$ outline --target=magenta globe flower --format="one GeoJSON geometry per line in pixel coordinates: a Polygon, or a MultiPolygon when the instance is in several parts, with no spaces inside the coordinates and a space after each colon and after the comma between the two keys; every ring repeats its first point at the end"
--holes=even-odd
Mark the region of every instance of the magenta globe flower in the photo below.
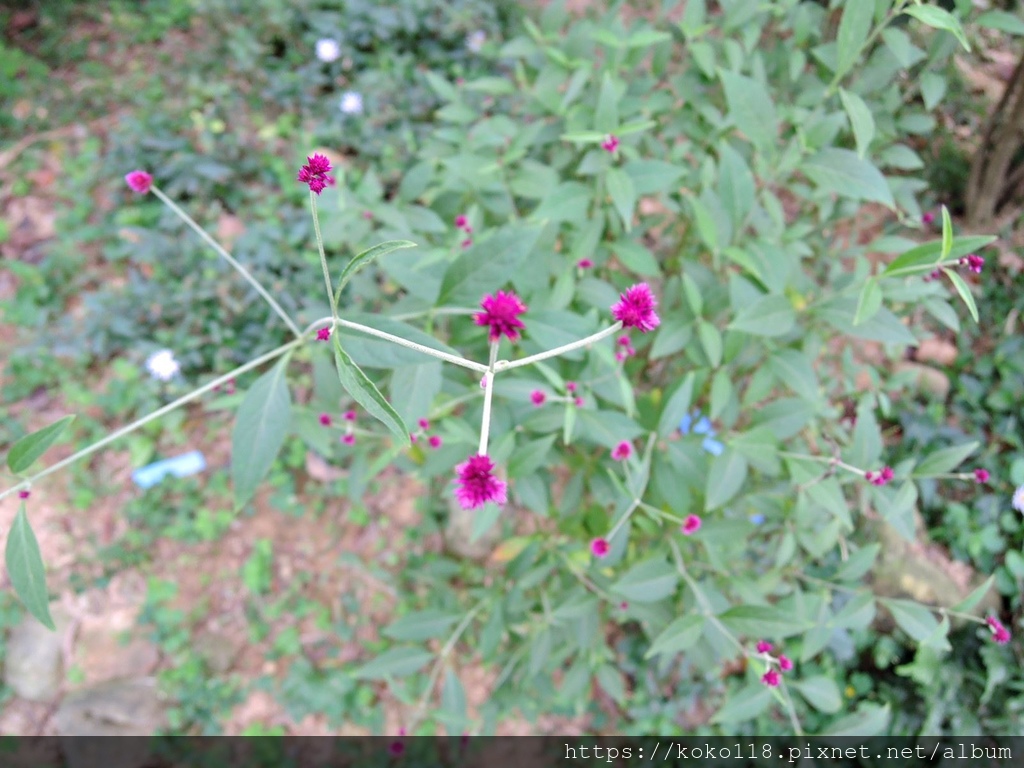
{"type": "Polygon", "coordinates": [[[473,509],[481,507],[489,502],[503,506],[507,501],[507,484],[493,476],[494,464],[487,455],[478,454],[469,457],[467,461],[455,467],[457,474],[455,496],[463,509],[473,509]]]}
{"type": "Polygon", "coordinates": [[[618,302],[611,307],[611,312],[616,319],[622,322],[625,328],[636,328],[641,332],[645,333],[653,330],[660,325],[660,319],[655,311],[657,300],[646,283],[639,283],[629,288],[621,294],[618,302]]]}
{"type": "Polygon", "coordinates": [[[489,339],[492,343],[498,341],[503,334],[513,341],[519,340],[519,330],[525,325],[518,319],[518,315],[522,314],[528,309],[519,298],[512,292],[497,291],[494,295],[487,294],[482,300],[481,305],[484,311],[476,314],[475,319],[476,324],[482,326],[490,326],[489,339]]]}
{"type": "Polygon", "coordinates": [[[298,175],[297,180],[308,185],[311,191],[319,195],[325,187],[335,184],[334,178],[328,175],[331,170],[331,164],[326,156],[317,153],[307,158],[307,164],[303,165],[298,175]]]}
{"type": "Polygon", "coordinates": [[[152,175],[140,170],[136,170],[129,173],[125,176],[125,180],[129,187],[135,192],[140,194],[144,194],[148,192],[152,185],[152,175]]]}

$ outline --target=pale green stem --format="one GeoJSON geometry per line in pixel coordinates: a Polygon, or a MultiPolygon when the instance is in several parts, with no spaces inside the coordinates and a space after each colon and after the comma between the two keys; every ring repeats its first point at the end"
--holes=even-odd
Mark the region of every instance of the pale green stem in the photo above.
{"type": "Polygon", "coordinates": [[[301,338],[302,333],[294,322],[277,302],[243,265],[236,260],[182,209],[154,185],[150,190],[192,229],[198,235],[243,276],[270,305],[275,312],[283,319],[296,337],[301,338]]]}
{"type": "Polygon", "coordinates": [[[634,500],[627,511],[623,514],[612,529],[605,538],[609,542],[612,540],[617,532],[627,520],[629,520],[633,513],[639,506],[641,502],[638,500],[634,500]]]}
{"type": "Polygon", "coordinates": [[[259,357],[220,377],[124,427],[70,456],[43,470],[0,494],[0,500],[21,489],[30,487],[32,483],[73,463],[158,418],[195,399],[235,377],[291,350],[305,341],[300,331],[299,338],[259,357]]]}
{"type": "Polygon", "coordinates": [[[580,340],[554,349],[514,361],[500,360],[495,365],[495,373],[527,365],[577,349],[591,344],[617,332],[623,327],[621,321],[602,331],[580,340]]]}
{"type": "Polygon", "coordinates": [[[477,314],[480,310],[468,308],[432,308],[424,311],[406,313],[388,316],[392,319],[405,321],[425,316],[462,315],[470,315],[477,314]]]}
{"type": "MultiPolygon", "coordinates": [[[[669,542],[677,570],[693,592],[700,606],[702,614],[720,630],[745,656],[765,660],[769,658],[767,654],[758,654],[750,652],[745,647],[722,623],[714,613],[711,606],[703,592],[687,571],[680,551],[675,541],[670,539],[669,542]]],[[[803,731],[784,680],[780,679],[782,691],[782,700],[785,707],[795,734],[799,736],[803,736],[803,731]]]]}
{"type": "Polygon", "coordinates": [[[826,463],[846,470],[861,476],[865,476],[865,470],[860,469],[851,465],[845,463],[833,457],[820,456],[790,452],[780,451],[778,455],[792,458],[809,460],[822,463],[826,463]]]}
{"type": "Polygon", "coordinates": [[[315,235],[329,303],[331,308],[332,314],[336,319],[337,315],[337,303],[335,299],[335,295],[333,291],[325,254],[321,232],[319,224],[316,200],[317,195],[310,188],[310,202],[315,235]]]}
{"type": "Polygon", "coordinates": [[[485,389],[480,441],[478,455],[487,455],[487,449],[489,434],[494,377],[494,368],[499,344],[496,340],[490,344],[489,364],[484,376],[485,384],[485,389]]]}
{"type": "Polygon", "coordinates": [[[483,373],[488,372],[488,366],[440,351],[373,328],[339,318],[335,321],[337,325],[384,339],[445,361],[483,373]]]}
{"type": "Polygon", "coordinates": [[[435,686],[443,664],[446,659],[452,652],[462,633],[466,630],[473,619],[490,601],[490,596],[479,602],[475,607],[471,609],[456,627],[442,648],[434,665],[425,690],[418,704],[415,712],[407,728],[409,735],[413,733],[426,707],[427,702],[435,686]]]}

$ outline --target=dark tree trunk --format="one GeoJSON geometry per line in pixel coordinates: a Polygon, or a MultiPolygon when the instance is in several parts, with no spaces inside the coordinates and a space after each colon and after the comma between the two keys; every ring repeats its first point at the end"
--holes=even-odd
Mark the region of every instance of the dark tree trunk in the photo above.
{"type": "Polygon", "coordinates": [[[1007,223],[1014,215],[1020,198],[1024,192],[1024,55],[1022,55],[1008,83],[1003,96],[985,125],[981,143],[973,158],[965,196],[967,223],[973,229],[989,228],[1007,223]]]}

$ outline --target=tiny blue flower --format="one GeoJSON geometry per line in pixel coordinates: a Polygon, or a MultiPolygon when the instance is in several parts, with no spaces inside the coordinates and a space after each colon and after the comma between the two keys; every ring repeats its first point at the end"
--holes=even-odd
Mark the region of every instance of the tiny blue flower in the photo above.
{"type": "Polygon", "coordinates": [[[698,409],[693,415],[685,414],[680,421],[680,431],[684,434],[692,433],[705,436],[702,445],[703,449],[710,454],[716,456],[721,455],[725,447],[721,442],[714,439],[717,433],[708,417],[702,416],[698,409]]]}
{"type": "Polygon", "coordinates": [[[765,520],[765,516],[760,513],[756,513],[749,516],[749,520],[755,525],[759,525],[763,524],[765,520]]]}

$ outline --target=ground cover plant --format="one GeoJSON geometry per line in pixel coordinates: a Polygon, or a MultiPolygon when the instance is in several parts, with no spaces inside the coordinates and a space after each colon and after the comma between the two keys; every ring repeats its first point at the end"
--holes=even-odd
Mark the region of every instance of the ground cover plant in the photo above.
{"type": "MultiPolygon", "coordinates": [[[[198,148],[163,124],[161,140],[140,136],[105,159],[127,183],[117,221],[127,235],[106,256],[133,271],[120,326],[93,313],[92,354],[111,355],[142,326],[153,330],[141,361],[156,384],[144,394],[137,369],[108,407],[140,416],[134,423],[40,471],[30,471],[72,419],[9,440],[8,469],[20,477],[0,497],[22,496],[6,547],[11,586],[34,617],[49,624],[50,591],[31,522],[34,487],[50,474],[130,434],[139,465],[158,454],[157,418],[200,400],[204,419],[232,413],[229,504],[190,515],[151,513],[114,556],[129,564],[151,544],[149,530],[196,542],[222,539],[268,478],[280,507],[294,506],[295,469],[309,455],[335,469],[319,501],[342,495],[365,517],[367,490],[393,466],[423,481],[422,517],[407,539],[456,531],[448,552],[419,547],[397,570],[395,616],[356,661],[335,647],[311,662],[294,632],[270,627],[280,615],[313,614],[320,630],[344,639],[358,627],[277,586],[275,541],[255,544],[242,571],[254,639],[270,641],[289,672],[261,683],[301,715],[408,733],[492,733],[508,718],[587,717],[595,732],[830,733],[1005,732],[1022,705],[1018,627],[1022,498],[1011,336],[991,359],[1011,388],[988,391],[991,368],[981,363],[960,379],[972,429],[943,431],[945,404],[919,405],[920,379],[888,364],[940,328],[984,336],[1000,320],[985,301],[996,265],[989,234],[957,234],[947,208],[934,206],[921,176],[953,57],[974,39],[968,9],[903,2],[686,2],[645,14],[621,5],[582,17],[550,3],[502,40],[497,17],[444,68],[466,28],[452,22],[441,51],[396,55],[397,72],[422,58],[432,64],[415,75],[425,108],[382,106],[347,81],[344,51],[375,61],[373,39],[341,39],[346,11],[375,31],[384,23],[364,7],[329,13],[269,2],[267,27],[224,37],[240,68],[269,58],[259,86],[281,109],[255,131],[279,156],[262,166],[226,126],[227,88],[215,87],[192,117],[198,148]],[[893,551],[922,544],[922,512],[933,535],[978,569],[942,594],[892,590],[893,551]],[[483,701],[468,700],[468,659],[494,671],[483,701]],[[952,667],[978,707],[956,709],[941,685],[952,667]],[[252,216],[254,220],[229,253],[209,231],[252,216]],[[402,716],[389,724],[370,705],[387,695],[402,716]],[[306,68],[290,60],[303,40],[306,68]],[[221,209],[192,213],[214,197],[221,209]]],[[[237,698],[229,686],[203,692],[195,683],[204,662],[186,652],[172,583],[153,581],[145,614],[164,644],[180,650],[174,730],[209,727],[237,698]]],[[[28,322],[48,312],[40,279],[36,293],[13,304],[28,322]]],[[[51,270],[75,271],[59,251],[51,270]]],[[[230,3],[208,3],[223,24],[230,3]]]]}

